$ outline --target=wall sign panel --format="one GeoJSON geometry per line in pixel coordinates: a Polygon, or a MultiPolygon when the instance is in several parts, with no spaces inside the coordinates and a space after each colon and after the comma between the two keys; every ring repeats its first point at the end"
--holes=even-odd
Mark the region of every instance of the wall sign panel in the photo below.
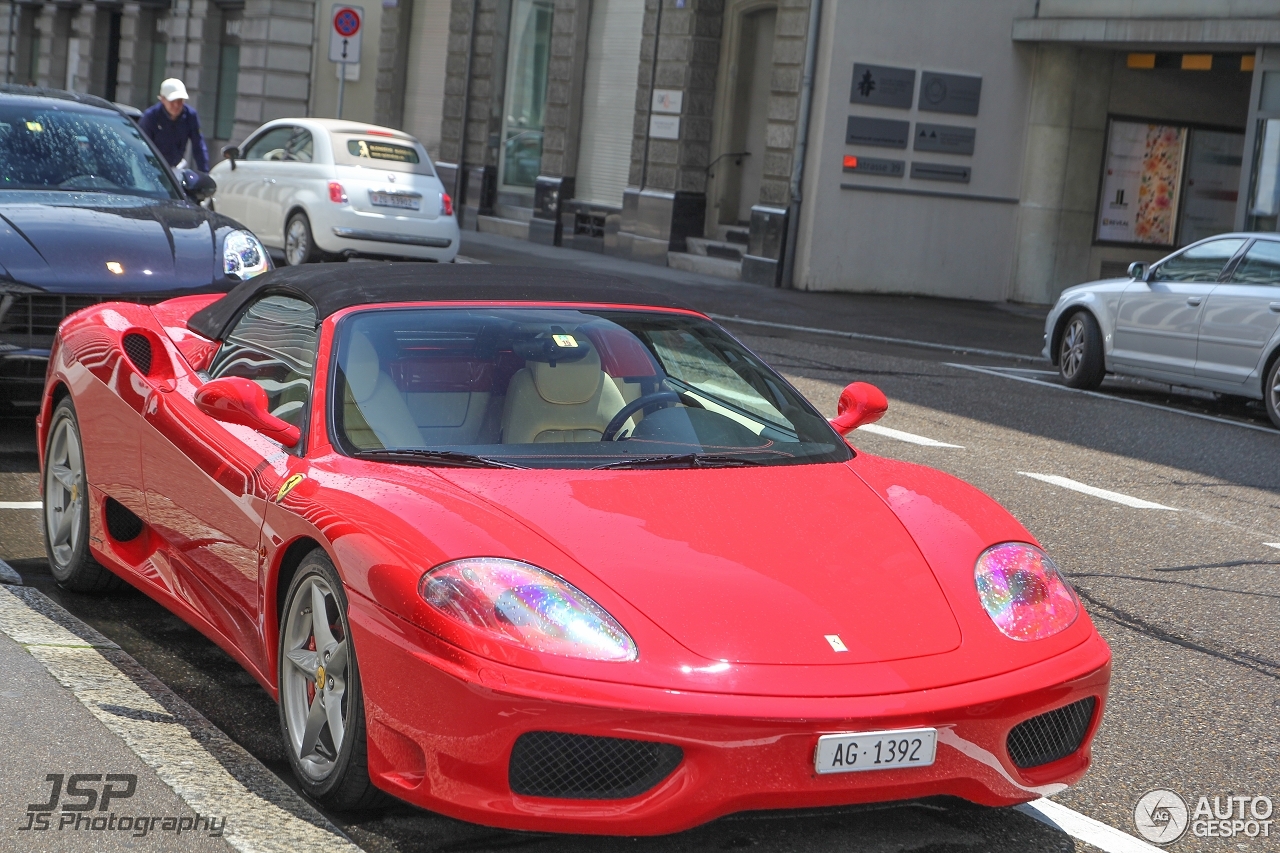
{"type": "Polygon", "coordinates": [[[976,129],[972,128],[948,125],[917,123],[914,139],[914,151],[937,152],[965,155],[973,155],[975,145],[976,129]]]}
{"type": "Polygon", "coordinates": [[[910,109],[914,92],[916,71],[911,69],[855,63],[850,98],[850,103],[906,109],[910,109]]]}
{"type": "Polygon", "coordinates": [[[964,115],[978,115],[980,101],[982,78],[978,77],[925,71],[921,74],[921,83],[918,107],[920,111],[940,112],[964,115]]]}
{"type": "Polygon", "coordinates": [[[860,116],[849,116],[847,122],[846,144],[851,144],[906,149],[910,135],[910,122],[904,121],[872,118],[860,116]]]}
{"type": "Polygon", "coordinates": [[[971,168],[967,166],[960,166],[944,164],[913,162],[911,168],[910,177],[914,179],[964,183],[970,183],[971,168]]]}
{"type": "Polygon", "coordinates": [[[843,171],[891,177],[902,177],[905,172],[905,162],[901,160],[875,158],[851,155],[846,155],[843,159],[843,171]]]}

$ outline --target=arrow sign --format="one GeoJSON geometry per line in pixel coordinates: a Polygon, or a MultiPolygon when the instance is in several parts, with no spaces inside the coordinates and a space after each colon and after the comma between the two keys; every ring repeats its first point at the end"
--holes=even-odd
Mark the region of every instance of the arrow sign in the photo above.
{"type": "Polygon", "coordinates": [[[335,4],[332,8],[332,23],[330,35],[329,58],[330,62],[355,64],[360,62],[362,33],[363,7],[341,4],[335,4]]]}

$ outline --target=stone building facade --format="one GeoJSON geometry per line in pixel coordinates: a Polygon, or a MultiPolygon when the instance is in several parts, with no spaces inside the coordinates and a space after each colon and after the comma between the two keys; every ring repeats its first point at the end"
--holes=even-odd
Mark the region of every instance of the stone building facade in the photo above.
{"type": "Polygon", "coordinates": [[[546,59],[542,66],[530,65],[519,40],[529,38],[528,0],[456,0],[453,4],[440,158],[446,175],[458,168],[456,185],[464,202],[464,227],[495,231],[546,243],[584,248],[655,263],[685,265],[737,277],[742,269],[764,284],[777,279],[791,189],[811,0],[642,0],[585,0],[543,0],[550,22],[544,37],[546,59]],[[545,74],[545,97],[535,130],[514,129],[503,99],[520,91],[519,73],[545,74]],[[513,181],[504,175],[505,158],[515,160],[512,141],[540,133],[536,181],[513,181]],[[618,168],[622,170],[610,198],[601,191],[584,192],[584,174],[618,168]],[[625,117],[611,107],[608,123],[590,124],[601,101],[628,104],[625,117]],[[604,93],[600,76],[613,74],[613,88],[604,93]],[[758,251],[757,262],[742,265],[749,248],[758,251]],[[610,51],[608,63],[597,57],[602,47],[610,51]],[[630,59],[635,65],[610,68],[630,59]]]}

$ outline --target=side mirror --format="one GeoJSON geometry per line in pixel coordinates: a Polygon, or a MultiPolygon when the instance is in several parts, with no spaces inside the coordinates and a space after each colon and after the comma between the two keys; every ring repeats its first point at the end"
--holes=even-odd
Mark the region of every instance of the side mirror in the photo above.
{"type": "Polygon", "coordinates": [[[202,412],[217,421],[247,426],[288,447],[294,447],[300,441],[300,429],[269,413],[266,391],[257,384],[243,377],[224,377],[207,383],[196,392],[194,399],[196,406],[202,412]]]}
{"type": "Polygon", "coordinates": [[[841,435],[847,435],[860,426],[875,422],[887,411],[888,402],[883,392],[875,386],[865,382],[856,382],[847,386],[841,393],[837,408],[837,417],[829,420],[830,425],[841,435]]]}
{"type": "Polygon", "coordinates": [[[191,170],[184,170],[181,174],[181,182],[184,192],[196,202],[202,202],[216,194],[217,184],[207,173],[202,173],[191,170]]]}
{"type": "Polygon", "coordinates": [[[1133,262],[1128,267],[1127,272],[1131,279],[1145,281],[1147,270],[1146,264],[1142,262],[1133,262]]]}
{"type": "Polygon", "coordinates": [[[235,161],[241,158],[240,150],[237,146],[231,145],[223,147],[222,152],[223,157],[229,161],[231,169],[234,171],[236,167],[235,161]]]}

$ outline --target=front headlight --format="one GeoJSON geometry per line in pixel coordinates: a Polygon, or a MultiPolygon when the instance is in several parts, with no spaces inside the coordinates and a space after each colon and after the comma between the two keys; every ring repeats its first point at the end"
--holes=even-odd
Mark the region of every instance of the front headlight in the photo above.
{"type": "Polygon", "coordinates": [[[1077,619],[1080,608],[1078,598],[1047,554],[1032,545],[1021,543],[1004,543],[987,549],[977,560],[975,578],[979,597],[984,608],[1000,631],[1011,639],[1028,641],[1046,638],[1065,630],[1077,619]]]}
{"type": "Polygon", "coordinates": [[[419,592],[427,604],[451,619],[491,637],[549,654],[606,661],[635,661],[639,655],[633,640],[614,618],[582,592],[553,574],[530,564],[502,558],[469,558],[445,563],[427,572],[420,581],[419,592]]]}
{"type": "Polygon", "coordinates": [[[227,276],[247,280],[271,269],[268,253],[258,239],[250,231],[238,230],[228,234],[224,241],[223,253],[224,271],[227,276]]]}

